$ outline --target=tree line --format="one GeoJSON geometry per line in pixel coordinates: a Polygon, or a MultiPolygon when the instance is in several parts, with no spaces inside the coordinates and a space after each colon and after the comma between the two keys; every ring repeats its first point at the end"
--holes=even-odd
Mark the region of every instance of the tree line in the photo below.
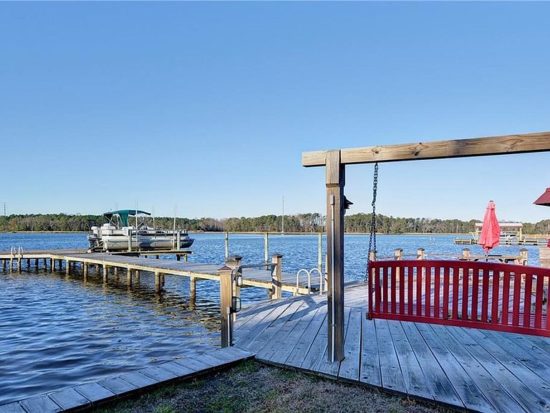
{"type": "MultiPolygon", "coordinates": [[[[99,226],[108,221],[103,216],[99,215],[39,214],[30,214],[26,215],[18,215],[0,216],[0,232],[29,231],[89,231],[92,225],[99,226]]],[[[477,220],[466,221],[455,219],[407,218],[387,216],[379,214],[376,217],[376,228],[379,233],[388,234],[413,233],[466,233],[474,231],[477,220]]],[[[282,225],[282,215],[265,215],[257,217],[236,217],[224,219],[206,218],[193,219],[183,218],[176,218],[176,228],[194,231],[266,232],[280,232],[282,225]]],[[[285,232],[319,232],[324,231],[325,217],[318,213],[304,213],[284,216],[284,226],[285,232]]],[[[351,233],[371,232],[371,214],[358,213],[345,217],[345,231],[351,233]]],[[[550,233],[550,220],[543,220],[536,223],[524,223],[523,232],[527,234],[539,234],[550,233]]],[[[172,229],[174,225],[174,218],[166,217],[154,217],[154,223],[155,227],[162,229],[172,229]]],[[[147,218],[152,225],[153,219],[147,218]]]]}

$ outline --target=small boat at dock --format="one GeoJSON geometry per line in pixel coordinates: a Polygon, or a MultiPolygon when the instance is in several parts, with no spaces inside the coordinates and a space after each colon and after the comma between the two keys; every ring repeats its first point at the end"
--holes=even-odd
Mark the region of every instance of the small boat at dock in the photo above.
{"type": "Polygon", "coordinates": [[[107,252],[114,251],[148,251],[172,249],[177,250],[190,247],[194,241],[185,230],[176,230],[170,231],[157,229],[148,225],[147,219],[151,214],[145,211],[137,210],[118,210],[103,214],[110,221],[100,226],[92,226],[88,236],[89,246],[89,250],[93,252],[103,251],[107,252]],[[130,225],[130,217],[135,218],[135,225],[130,225]]]}

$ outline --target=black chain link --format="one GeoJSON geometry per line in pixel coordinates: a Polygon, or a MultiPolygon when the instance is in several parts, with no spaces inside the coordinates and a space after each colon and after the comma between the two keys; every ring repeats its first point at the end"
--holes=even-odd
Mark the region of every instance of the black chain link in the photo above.
{"type": "MultiPolygon", "coordinates": [[[[375,163],[374,167],[373,184],[372,210],[371,219],[370,232],[368,252],[367,260],[370,262],[371,251],[377,253],[376,236],[377,232],[376,215],[376,201],[377,197],[378,175],[378,163],[375,163]]],[[[368,277],[369,271],[367,263],[366,277],[368,277]]]]}

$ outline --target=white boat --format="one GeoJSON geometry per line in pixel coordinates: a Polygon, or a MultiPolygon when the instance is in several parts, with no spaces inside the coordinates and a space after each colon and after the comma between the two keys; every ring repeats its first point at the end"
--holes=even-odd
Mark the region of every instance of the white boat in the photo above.
{"type": "Polygon", "coordinates": [[[175,231],[168,231],[156,229],[147,225],[145,218],[150,215],[148,212],[136,210],[118,210],[103,214],[110,221],[98,227],[99,226],[93,226],[88,236],[90,251],[126,251],[175,250],[179,250],[190,247],[195,240],[188,236],[187,231],[173,230],[175,231]],[[129,225],[129,217],[134,217],[136,220],[136,226],[129,225]]]}

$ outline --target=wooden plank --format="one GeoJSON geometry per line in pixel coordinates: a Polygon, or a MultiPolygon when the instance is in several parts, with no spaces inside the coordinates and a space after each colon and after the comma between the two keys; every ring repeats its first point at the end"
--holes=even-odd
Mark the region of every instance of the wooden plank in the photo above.
{"type": "MultiPolygon", "coordinates": [[[[492,155],[501,155],[519,153],[550,151],[550,132],[507,135],[467,139],[422,142],[405,144],[340,149],[342,165],[381,162],[450,158],[492,155]]],[[[329,151],[302,152],[302,165],[306,167],[324,166],[327,162],[329,151]]]]}
{"type": "Polygon", "coordinates": [[[292,303],[282,301],[280,305],[276,307],[271,311],[267,311],[259,313],[258,317],[252,326],[252,328],[242,336],[237,336],[236,342],[240,348],[244,349],[248,349],[252,342],[253,343],[256,338],[260,336],[262,332],[286,310],[292,303]]]}
{"type": "Polygon", "coordinates": [[[139,370],[138,371],[142,374],[147,376],[159,382],[167,381],[175,378],[177,375],[159,366],[150,366],[139,370]]]}
{"type": "Polygon", "coordinates": [[[37,412],[43,413],[58,412],[63,409],[58,405],[46,395],[41,395],[39,396],[31,397],[20,401],[20,404],[27,412],[32,413],[37,412]]]}
{"type": "Polygon", "coordinates": [[[256,338],[248,343],[245,347],[245,349],[258,354],[272,339],[276,338],[277,335],[287,321],[291,320],[295,313],[302,306],[302,302],[298,301],[294,301],[270,323],[266,327],[256,338]]]}
{"type": "Polygon", "coordinates": [[[461,345],[467,348],[468,352],[494,377],[501,383],[509,394],[528,412],[540,412],[549,411],[543,406],[548,406],[548,401],[531,391],[529,387],[524,384],[508,370],[507,366],[501,363],[482,347],[465,332],[463,328],[450,329],[450,332],[461,345]]]}
{"type": "Polygon", "coordinates": [[[340,367],[338,373],[338,377],[356,381],[359,381],[360,377],[361,355],[361,342],[363,311],[358,308],[351,308],[345,340],[345,344],[344,348],[345,352],[345,359],[340,363],[340,367]]]}
{"type": "MultiPolygon", "coordinates": [[[[548,367],[550,364],[550,356],[535,346],[524,346],[521,341],[510,338],[513,334],[507,333],[495,332],[487,330],[479,330],[478,332],[488,338],[494,344],[498,346],[504,352],[503,356],[505,360],[510,360],[509,355],[513,356],[512,363],[522,363],[539,376],[543,380],[550,384],[550,370],[548,367]]],[[[502,354],[499,349],[489,350],[491,352],[495,351],[499,354],[502,354]]]]}
{"type": "MultiPolygon", "coordinates": [[[[550,411],[550,382],[541,379],[541,377],[528,367],[524,362],[525,358],[529,359],[528,355],[524,355],[519,359],[506,351],[500,344],[501,337],[497,337],[496,341],[493,337],[485,335],[482,331],[474,329],[466,329],[462,331],[468,335],[496,359],[505,366],[511,373],[519,379],[540,397],[544,398],[547,402],[546,408],[550,411]]],[[[541,372],[548,376],[548,366],[545,372],[541,372]]]]}
{"type": "Polygon", "coordinates": [[[466,370],[442,343],[428,324],[420,323],[415,323],[415,325],[425,341],[427,346],[432,353],[450,381],[465,407],[470,410],[482,412],[496,412],[495,408],[491,405],[483,395],[482,391],[479,389],[466,370]]]}
{"type": "Polygon", "coordinates": [[[289,353],[288,348],[292,348],[295,343],[289,339],[289,335],[307,310],[306,304],[299,300],[297,310],[287,319],[282,327],[278,331],[275,336],[266,343],[261,350],[257,351],[256,358],[264,360],[270,360],[281,351],[289,353]]]}
{"type": "Polygon", "coordinates": [[[406,334],[408,341],[425,376],[428,387],[436,401],[456,406],[464,407],[464,405],[454,388],[445,371],[434,356],[426,342],[420,334],[414,323],[404,322],[400,324],[406,334]]]}
{"type": "Polygon", "coordinates": [[[433,400],[434,396],[428,386],[426,377],[423,372],[417,359],[399,321],[389,321],[388,325],[397,354],[407,392],[408,394],[427,399],[433,400]]]}
{"type": "Polygon", "coordinates": [[[48,394],[51,399],[64,410],[66,410],[91,404],[89,400],[81,394],[76,391],[72,388],[67,388],[48,394]]]}
{"type": "Polygon", "coordinates": [[[99,381],[97,383],[104,387],[108,390],[117,395],[119,395],[127,393],[137,389],[138,387],[119,377],[109,377],[99,381]]]}
{"type": "Polygon", "coordinates": [[[315,339],[319,333],[321,328],[326,325],[326,317],[327,307],[323,305],[316,313],[314,317],[304,330],[285,362],[288,366],[300,367],[309,353],[309,351],[315,339]]]}
{"type": "Polygon", "coordinates": [[[375,320],[376,335],[378,340],[378,345],[380,360],[380,365],[382,384],[384,388],[398,392],[407,393],[407,389],[405,383],[403,375],[397,354],[397,350],[392,339],[387,320],[375,320]]]}
{"type": "Polygon", "coordinates": [[[187,367],[182,366],[182,365],[175,362],[176,361],[170,361],[172,362],[163,363],[159,366],[162,368],[174,374],[179,378],[190,375],[195,372],[193,370],[187,367]]]}
{"type": "Polygon", "coordinates": [[[294,328],[288,333],[287,340],[288,345],[279,347],[277,351],[269,358],[269,361],[281,364],[285,362],[296,349],[299,344],[302,337],[308,330],[310,324],[314,323],[316,318],[322,319],[319,315],[322,310],[320,308],[311,306],[313,307],[308,307],[307,311],[304,316],[302,316],[294,326],[294,328]]]}
{"type": "Polygon", "coordinates": [[[196,359],[188,357],[185,357],[185,358],[173,360],[177,363],[196,372],[205,370],[209,370],[213,368],[213,366],[201,360],[196,359]]]}
{"type": "Polygon", "coordinates": [[[312,340],[307,352],[300,365],[300,368],[307,370],[314,370],[314,368],[319,362],[325,353],[326,348],[327,344],[328,332],[327,328],[328,326],[328,317],[325,312],[322,324],[320,328],[316,333],[312,340]]]}
{"type": "Polygon", "coordinates": [[[362,382],[376,386],[382,386],[380,366],[380,357],[378,347],[377,332],[376,334],[375,322],[372,320],[362,319],[362,331],[360,375],[359,380],[362,382]]]}
{"type": "Polygon", "coordinates": [[[20,404],[19,402],[11,402],[13,403],[9,403],[1,405],[0,406],[0,413],[27,413],[20,404]]]}
{"type": "Polygon", "coordinates": [[[431,328],[441,345],[444,345],[461,366],[467,371],[469,376],[483,395],[494,407],[497,411],[504,412],[520,412],[525,411],[518,402],[509,395],[499,380],[491,375],[484,367],[481,363],[468,352],[466,347],[457,341],[450,331],[457,328],[437,325],[432,325],[424,324],[431,328]]]}
{"type": "Polygon", "coordinates": [[[286,301],[277,301],[277,305],[260,310],[254,316],[245,326],[235,331],[234,338],[235,342],[240,348],[244,348],[262,331],[266,328],[268,324],[278,317],[278,315],[286,309],[291,303],[286,301]]]}
{"type": "Polygon", "coordinates": [[[87,383],[85,384],[79,385],[73,388],[76,391],[92,402],[108,399],[116,395],[110,391],[97,383],[87,383]]]}
{"type": "Polygon", "coordinates": [[[118,377],[125,381],[126,381],[135,386],[139,388],[146,387],[153,385],[157,383],[157,381],[148,376],[142,374],[138,371],[134,371],[132,372],[128,372],[123,374],[118,377]]]}

